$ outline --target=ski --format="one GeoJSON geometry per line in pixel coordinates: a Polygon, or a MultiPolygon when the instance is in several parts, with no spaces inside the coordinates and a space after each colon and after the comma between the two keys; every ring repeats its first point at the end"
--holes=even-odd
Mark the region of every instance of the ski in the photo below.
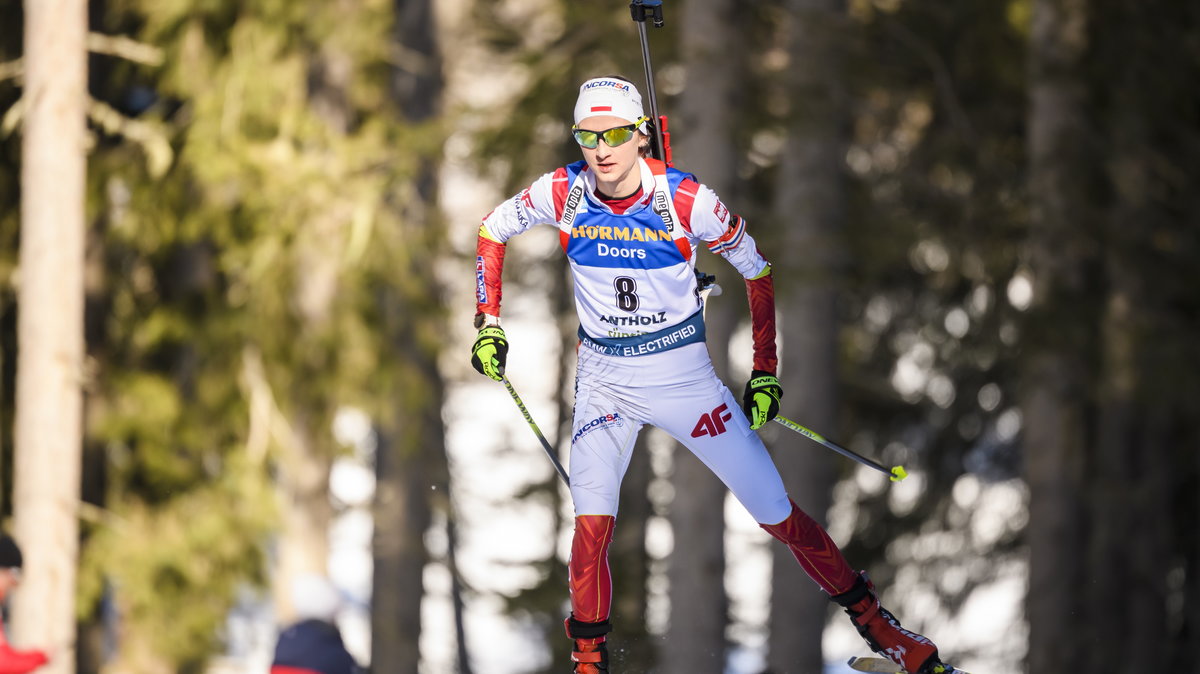
{"type": "MultiPolygon", "coordinates": [[[[889,660],[877,657],[851,657],[847,664],[853,669],[858,671],[888,674],[906,674],[906,670],[889,660]]],[[[969,674],[968,672],[943,664],[939,670],[935,667],[934,674],[969,674]]]]}

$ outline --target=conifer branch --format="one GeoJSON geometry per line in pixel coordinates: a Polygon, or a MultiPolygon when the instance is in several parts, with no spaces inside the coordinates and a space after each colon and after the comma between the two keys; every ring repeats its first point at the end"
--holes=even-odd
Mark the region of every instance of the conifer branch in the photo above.
{"type": "Polygon", "coordinates": [[[6,111],[2,119],[0,119],[0,137],[7,137],[19,126],[20,122],[24,115],[25,101],[23,95],[6,111]]]}
{"type": "Polygon", "coordinates": [[[114,56],[145,65],[156,66],[161,65],[165,60],[163,50],[158,47],[140,42],[124,36],[114,35],[106,35],[89,31],[87,38],[87,48],[90,52],[114,56]]]}
{"type": "Polygon", "coordinates": [[[18,79],[22,77],[24,72],[24,67],[23,58],[18,58],[11,61],[0,63],[0,82],[10,79],[18,79]]]}
{"type": "MultiPolygon", "coordinates": [[[[88,32],[86,45],[89,52],[114,56],[145,65],[156,66],[162,65],[165,59],[164,53],[161,48],[143,43],[124,36],[114,36],[88,32]]],[[[12,79],[21,79],[24,74],[24,61],[22,56],[13,60],[0,63],[0,82],[12,79]]]]}
{"type": "Polygon", "coordinates": [[[88,109],[88,116],[98,126],[106,132],[115,135],[120,135],[140,145],[146,154],[149,174],[154,178],[160,178],[167,170],[173,161],[174,153],[166,136],[160,129],[149,123],[133,119],[125,116],[107,104],[91,98],[88,109]]]}

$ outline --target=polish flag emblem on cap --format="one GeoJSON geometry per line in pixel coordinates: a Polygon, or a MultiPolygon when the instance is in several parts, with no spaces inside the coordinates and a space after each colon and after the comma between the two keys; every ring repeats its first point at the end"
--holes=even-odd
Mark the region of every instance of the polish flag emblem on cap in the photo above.
{"type": "MultiPolygon", "coordinates": [[[[640,94],[633,83],[624,80],[610,77],[588,79],[581,85],[574,111],[574,122],[577,126],[584,118],[597,115],[614,116],[632,123],[636,122],[645,115],[640,94]]],[[[648,127],[643,123],[639,130],[646,132],[648,127]]]]}

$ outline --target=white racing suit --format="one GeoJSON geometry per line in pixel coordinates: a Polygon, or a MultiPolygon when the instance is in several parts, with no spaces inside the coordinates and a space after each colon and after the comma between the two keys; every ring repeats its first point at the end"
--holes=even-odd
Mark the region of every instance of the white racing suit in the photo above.
{"type": "Polygon", "coordinates": [[[790,502],[778,471],[758,435],[752,431],[737,399],[715,374],[704,340],[702,305],[694,271],[696,246],[701,242],[728,261],[747,281],[754,331],[754,369],[776,373],[773,289],[768,261],[758,251],[741,218],[731,213],[712,191],[690,176],[649,158],[640,162],[643,197],[627,210],[617,215],[595,195],[595,177],[582,160],[544,176],[486,216],[481,227],[476,264],[477,311],[498,317],[504,242],[536,225],[556,226],[572,272],[580,336],[569,470],[576,520],[570,567],[573,616],[566,623],[570,636],[601,641],[607,630],[612,587],[606,554],[618,510],[618,494],[640,428],[647,423],[661,428],[703,460],[761,525],[792,548],[808,572],[833,595],[847,589],[856,578],[824,531],[790,502]]]}

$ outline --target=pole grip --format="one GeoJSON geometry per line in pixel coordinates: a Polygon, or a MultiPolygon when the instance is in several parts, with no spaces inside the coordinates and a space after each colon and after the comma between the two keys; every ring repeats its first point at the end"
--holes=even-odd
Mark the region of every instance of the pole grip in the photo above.
{"type": "Polygon", "coordinates": [[[634,21],[640,22],[644,22],[648,16],[652,19],[653,25],[657,28],[662,28],[665,24],[662,7],[662,0],[633,0],[630,4],[631,15],[634,21]]]}

